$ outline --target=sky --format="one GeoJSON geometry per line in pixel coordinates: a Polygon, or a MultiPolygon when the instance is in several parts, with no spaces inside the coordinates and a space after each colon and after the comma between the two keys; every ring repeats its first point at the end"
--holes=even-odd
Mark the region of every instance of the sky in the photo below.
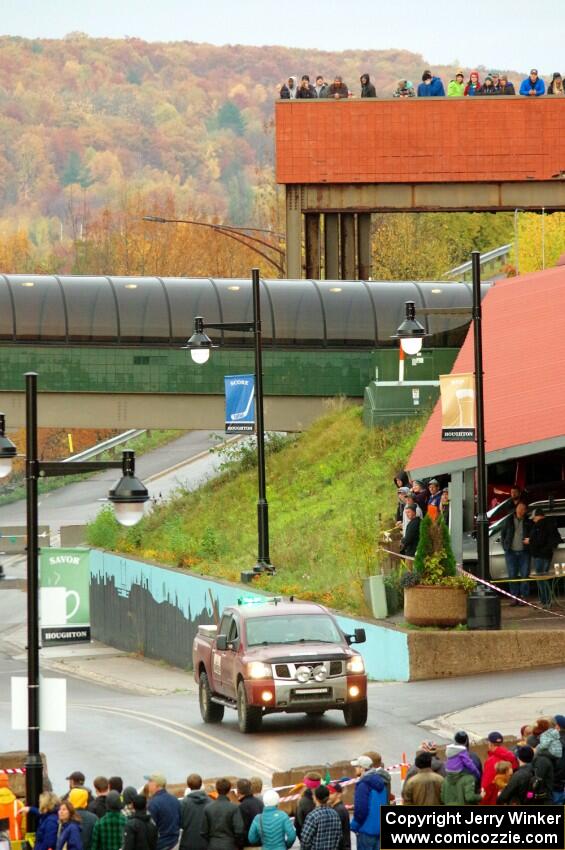
{"type": "Polygon", "coordinates": [[[81,31],[93,37],[138,37],[148,41],[184,40],[216,44],[279,45],[327,50],[400,48],[421,54],[430,66],[454,63],[469,66],[482,65],[490,68],[525,71],[534,66],[547,75],[556,70],[565,71],[565,0],[474,0],[470,3],[441,0],[405,0],[397,5],[389,0],[317,0],[304,3],[280,0],[101,0],[85,3],[78,0],[0,0],[0,30],[2,34],[28,37],[59,38],[72,31],[81,31]]]}

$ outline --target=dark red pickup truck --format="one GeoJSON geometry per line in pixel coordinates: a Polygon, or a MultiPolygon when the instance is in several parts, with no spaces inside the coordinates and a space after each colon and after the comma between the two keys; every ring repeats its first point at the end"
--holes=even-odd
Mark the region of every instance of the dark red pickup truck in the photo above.
{"type": "Polygon", "coordinates": [[[285,712],[303,712],[311,716],[320,716],[330,709],[342,710],[347,726],[364,726],[367,719],[367,679],[363,660],[360,654],[351,648],[351,644],[365,642],[365,629],[356,629],[354,635],[345,635],[332,614],[321,605],[278,599],[254,598],[224,610],[219,626],[200,626],[193,647],[193,673],[199,686],[199,699],[202,718],[207,723],[221,723],[226,706],[237,710],[240,730],[244,732],[256,731],[267,714],[285,712]]]}

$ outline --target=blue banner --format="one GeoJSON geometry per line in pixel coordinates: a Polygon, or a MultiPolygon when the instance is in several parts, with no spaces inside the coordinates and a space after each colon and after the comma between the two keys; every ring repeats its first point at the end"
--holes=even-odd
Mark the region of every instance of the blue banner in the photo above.
{"type": "Polygon", "coordinates": [[[225,377],[225,398],[226,404],[225,429],[226,433],[253,433],[255,424],[255,375],[234,375],[225,377]]]}

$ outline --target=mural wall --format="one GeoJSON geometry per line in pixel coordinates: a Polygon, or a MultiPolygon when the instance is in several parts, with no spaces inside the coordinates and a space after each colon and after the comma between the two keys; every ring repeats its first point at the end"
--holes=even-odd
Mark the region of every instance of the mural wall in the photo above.
{"type": "MultiPolygon", "coordinates": [[[[91,619],[92,637],[129,652],[137,652],[151,658],[162,659],[185,670],[192,667],[191,649],[194,637],[200,624],[214,623],[213,610],[236,604],[239,597],[248,592],[240,586],[99,551],[91,550],[91,619]]],[[[370,622],[339,615],[337,619],[345,633],[352,633],[357,626],[365,628],[368,642],[358,647],[363,656],[370,678],[377,680],[409,681],[408,641],[405,633],[381,627],[370,622]]]]}

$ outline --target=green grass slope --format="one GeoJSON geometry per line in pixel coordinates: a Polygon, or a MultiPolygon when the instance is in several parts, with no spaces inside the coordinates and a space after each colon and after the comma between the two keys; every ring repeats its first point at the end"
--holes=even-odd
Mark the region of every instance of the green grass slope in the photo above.
{"type": "MultiPolygon", "coordinates": [[[[334,410],[299,436],[273,440],[267,458],[271,559],[277,570],[276,576],[262,576],[255,584],[276,593],[294,594],[354,613],[367,613],[362,594],[362,579],[376,569],[378,532],[391,525],[396,503],[393,475],[404,466],[422,425],[411,421],[384,428],[368,429],[363,426],[361,408],[337,405],[334,410]]],[[[89,544],[214,576],[237,581],[241,570],[253,566],[257,552],[257,527],[256,518],[257,474],[254,451],[246,450],[238,462],[228,458],[222,474],[193,493],[181,492],[172,500],[156,508],[136,527],[125,532],[118,526],[110,509],[104,509],[89,529],[89,544]]]]}

